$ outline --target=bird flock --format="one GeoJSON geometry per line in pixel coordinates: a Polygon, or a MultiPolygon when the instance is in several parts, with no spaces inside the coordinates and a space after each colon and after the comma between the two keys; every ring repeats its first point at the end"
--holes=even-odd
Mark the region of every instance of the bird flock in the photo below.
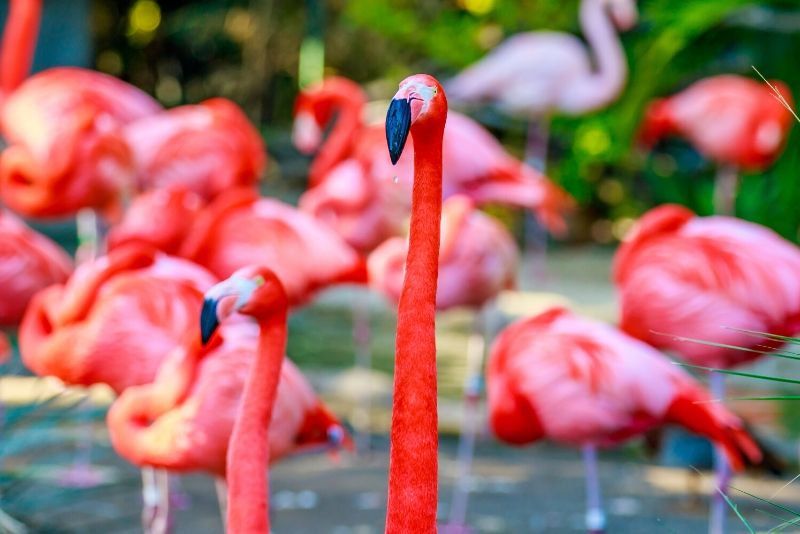
{"type": "MultiPolygon", "coordinates": [[[[470,532],[462,508],[438,528],[438,438],[435,322],[437,311],[466,306],[479,317],[502,291],[515,288],[520,255],[513,235],[480,207],[494,203],[529,211],[555,237],[565,236],[575,200],[545,175],[547,121],[554,113],[583,114],[610,104],[624,91],[628,65],[617,33],[636,25],[635,0],[581,0],[580,21],[588,47],[572,35],[537,31],[513,36],[464,72],[442,83],[423,73],[401,80],[382,124],[365,120],[366,93],[354,81],[334,76],[303,89],[296,101],[292,139],[298,150],[315,156],[298,207],[259,194],[258,181],[269,161],[260,135],[237,104],[220,97],[167,110],[146,93],[116,78],[89,69],[62,67],[29,74],[43,3],[39,0],[12,0],[0,51],[0,131],[6,143],[0,155],[0,325],[16,330],[21,361],[37,375],[55,377],[68,386],[107,385],[117,394],[106,419],[115,452],[143,470],[144,495],[143,530],[150,534],[170,532],[169,473],[201,471],[217,478],[227,533],[270,533],[268,465],[300,451],[354,449],[345,425],[316,395],[308,381],[286,355],[287,316],[328,286],[357,283],[382,294],[398,308],[386,519],[386,533],[470,532]],[[490,105],[531,122],[528,157],[538,168],[516,159],[477,121],[448,107],[490,105]],[[81,243],[75,260],[19,218],[77,217],[81,243]]],[[[800,330],[800,249],[769,229],[733,217],[737,170],[762,171],[779,157],[793,119],[764,84],[737,75],[722,75],[698,81],[678,94],[653,102],[645,113],[638,140],[649,147],[665,136],[681,136],[721,168],[716,195],[718,215],[701,218],[682,206],[661,205],[642,215],[616,252],[612,272],[620,303],[619,324],[610,326],[558,306],[511,323],[491,341],[485,370],[489,427],[496,439],[517,447],[545,439],[582,449],[587,469],[587,531],[604,532],[606,524],[597,476],[597,448],[613,446],[666,424],[677,424],[712,441],[719,448],[718,485],[724,491],[730,473],[761,461],[762,453],[741,419],[717,400],[725,395],[720,374],[711,373],[713,392],[669,358],[677,356],[706,369],[727,369],[753,360],[777,345],[753,331],[788,336],[800,330]],[[704,345],[681,342],[676,335],[710,341],[704,345]]],[[[464,395],[474,418],[483,370],[483,344],[468,356],[473,370],[464,395]]],[[[716,500],[709,526],[712,534],[724,532],[724,502],[716,500]]],[[[462,473],[467,473],[476,426],[465,425],[462,473]]],[[[792,102],[788,87],[773,81],[785,102],[792,102]]],[[[9,358],[12,345],[2,336],[3,358],[9,358]]]]}

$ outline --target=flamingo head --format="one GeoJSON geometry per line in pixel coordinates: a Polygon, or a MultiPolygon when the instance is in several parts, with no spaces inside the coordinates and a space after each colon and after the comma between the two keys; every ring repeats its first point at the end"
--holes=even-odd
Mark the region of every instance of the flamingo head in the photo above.
{"type": "Polygon", "coordinates": [[[324,128],[333,118],[336,113],[343,108],[350,108],[358,115],[366,103],[366,96],[360,86],[351,80],[340,77],[330,77],[303,90],[296,99],[294,109],[294,119],[292,133],[292,142],[299,151],[305,154],[311,154],[319,148],[322,142],[324,128]]]}
{"type": "Polygon", "coordinates": [[[618,30],[626,31],[632,28],[637,23],[638,17],[638,10],[635,0],[604,0],[605,7],[618,30]]]}
{"type": "Polygon", "coordinates": [[[208,343],[221,322],[234,313],[259,317],[263,317],[275,311],[286,309],[288,300],[285,290],[281,282],[273,272],[265,267],[247,266],[235,272],[227,279],[213,286],[205,293],[200,320],[201,340],[204,345],[208,343]]]}
{"type": "Polygon", "coordinates": [[[417,74],[407,78],[400,83],[399,89],[391,101],[386,118],[386,136],[392,163],[396,164],[401,155],[410,131],[423,129],[435,124],[444,127],[442,119],[447,113],[447,100],[443,89],[439,82],[431,76],[424,74],[417,74]]]}

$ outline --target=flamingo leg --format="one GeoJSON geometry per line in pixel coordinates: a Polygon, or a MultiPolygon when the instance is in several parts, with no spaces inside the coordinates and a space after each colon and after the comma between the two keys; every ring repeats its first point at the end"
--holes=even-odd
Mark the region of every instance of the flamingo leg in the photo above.
{"type": "MultiPolygon", "coordinates": [[[[727,505],[721,493],[727,493],[731,474],[727,460],[721,447],[716,447],[714,457],[716,485],[719,491],[715,491],[712,499],[709,523],[709,534],[723,534],[725,531],[725,524],[727,509],[727,505]]],[[[713,399],[723,399],[725,395],[725,375],[721,373],[711,372],[710,377],[710,392],[713,399]]]]}
{"type": "Polygon", "coordinates": [[[586,478],[587,482],[586,491],[587,504],[586,519],[586,527],[589,534],[601,534],[605,532],[606,518],[602,505],[597,462],[597,451],[595,445],[585,445],[582,449],[583,458],[586,470],[586,478]]]}
{"type": "MultiPolygon", "coordinates": [[[[523,256],[529,260],[527,270],[524,274],[525,280],[532,280],[538,283],[543,281],[546,275],[545,268],[545,262],[547,251],[547,233],[544,227],[527,209],[524,214],[523,230],[524,238],[524,244],[523,256]]],[[[549,135],[549,121],[546,117],[537,121],[531,120],[528,125],[525,153],[525,163],[531,167],[543,173],[546,169],[549,135]]]]}
{"type": "Polygon", "coordinates": [[[91,467],[91,455],[93,447],[94,433],[89,393],[82,396],[75,406],[76,414],[76,425],[83,427],[77,440],[72,466],[68,467],[60,478],[60,484],[65,487],[89,488],[99,485],[103,479],[100,471],[91,467]]]}
{"type": "Polygon", "coordinates": [[[228,503],[228,489],[226,481],[223,477],[215,477],[215,488],[222,522],[224,528],[227,528],[226,522],[228,503]]]}
{"type": "Polygon", "coordinates": [[[472,332],[468,340],[467,353],[467,369],[464,387],[464,400],[459,441],[457,453],[457,477],[454,485],[448,521],[444,528],[443,532],[447,534],[467,534],[474,531],[467,526],[466,517],[467,507],[470,488],[470,474],[478,426],[478,416],[479,402],[482,389],[482,371],[486,340],[484,319],[488,306],[484,305],[475,315],[472,332]]]}
{"type": "MultiPolygon", "coordinates": [[[[355,364],[357,369],[369,372],[372,367],[371,332],[369,305],[365,295],[359,295],[355,300],[351,308],[353,324],[352,334],[355,350],[355,364]]],[[[356,444],[356,449],[360,454],[370,450],[370,422],[371,400],[369,391],[365,391],[360,395],[354,416],[356,432],[355,440],[356,444]]]]}
{"type": "Polygon", "coordinates": [[[735,216],[735,203],[739,180],[738,175],[738,170],[735,166],[729,165],[720,165],[717,170],[715,181],[714,194],[714,202],[715,212],[720,215],[735,216]]]}
{"type": "Polygon", "coordinates": [[[142,495],[143,499],[142,524],[144,534],[167,534],[171,528],[170,505],[169,474],[167,470],[146,466],[141,469],[142,475],[142,495]]]}
{"type": "Polygon", "coordinates": [[[82,263],[86,261],[90,261],[105,253],[106,249],[105,237],[106,231],[105,224],[95,210],[89,208],[85,208],[78,211],[76,218],[76,227],[78,242],[78,249],[76,252],[78,263],[82,263]]]}

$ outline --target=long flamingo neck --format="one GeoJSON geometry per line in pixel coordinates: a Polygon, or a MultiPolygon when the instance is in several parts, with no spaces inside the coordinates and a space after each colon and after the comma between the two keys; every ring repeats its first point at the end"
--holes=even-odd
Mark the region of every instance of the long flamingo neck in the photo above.
{"type": "Polygon", "coordinates": [[[361,116],[364,108],[364,99],[359,95],[351,98],[342,97],[337,99],[334,105],[337,116],[335,124],[328,137],[320,149],[311,166],[309,172],[311,185],[317,185],[328,173],[333,167],[347,157],[351,149],[356,133],[363,125],[361,116]]]}
{"type": "Polygon", "coordinates": [[[20,85],[29,74],[31,67],[37,39],[41,14],[41,0],[11,0],[0,51],[0,95],[3,99],[20,85]]]}
{"type": "Polygon", "coordinates": [[[415,168],[408,253],[406,263],[406,271],[399,303],[396,347],[389,475],[389,487],[386,532],[394,534],[407,533],[431,534],[436,532],[437,488],[437,458],[438,440],[435,318],[442,195],[442,132],[431,128],[417,132],[412,129],[415,150],[414,163],[415,168]]]}
{"type": "Polygon", "coordinates": [[[268,431],[284,356],[287,336],[287,308],[274,311],[259,321],[261,328],[258,352],[245,387],[241,407],[231,437],[227,460],[227,479],[229,490],[229,504],[227,520],[228,534],[262,534],[269,533],[267,468],[269,463],[268,431]]]}
{"type": "Polygon", "coordinates": [[[580,7],[580,22],[585,37],[593,51],[597,68],[592,83],[592,93],[598,104],[610,101],[621,91],[627,77],[627,65],[624,52],[616,30],[609,15],[605,10],[600,0],[583,0],[580,7]]]}

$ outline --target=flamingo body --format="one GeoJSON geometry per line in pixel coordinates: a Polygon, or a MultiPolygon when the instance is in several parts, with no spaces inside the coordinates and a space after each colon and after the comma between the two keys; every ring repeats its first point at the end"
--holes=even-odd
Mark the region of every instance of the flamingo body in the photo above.
{"type": "Polygon", "coordinates": [[[615,256],[613,275],[619,293],[621,309],[621,329],[657,347],[677,351],[693,364],[718,368],[728,368],[754,359],[761,354],[676,340],[674,335],[731,345],[752,348],[769,342],[732,329],[741,329],[790,335],[800,328],[800,250],[767,228],[734,218],[722,216],[698,217],[682,206],[665,205],[652,209],[640,219],[615,256]]]}
{"type": "MultiPolygon", "coordinates": [[[[790,112],[776,98],[771,88],[748,78],[732,75],[722,75],[702,79],[675,95],[654,101],[648,108],[640,135],[643,142],[653,144],[661,138],[670,135],[685,137],[698,151],[715,162],[752,170],[761,170],[772,164],[781,152],[794,120],[790,112]]],[[[792,104],[792,97],[787,85],[773,80],[771,84],[777,88],[788,103],[792,104]]]]}
{"type": "Polygon", "coordinates": [[[162,360],[194,324],[202,303],[201,290],[213,284],[214,278],[202,268],[184,260],[130,247],[80,266],[66,284],[51,286],[36,294],[26,312],[19,330],[20,353],[26,366],[37,374],[54,376],[69,384],[88,386],[97,383],[105,383],[118,393],[133,385],[151,382],[162,360]]]}
{"type": "MultiPolygon", "coordinates": [[[[461,306],[478,308],[501,291],[514,286],[518,256],[513,239],[505,228],[497,221],[475,209],[471,200],[462,196],[454,196],[444,202],[442,213],[442,239],[439,258],[439,277],[436,306],[440,310],[461,306]]],[[[405,260],[408,250],[407,239],[394,237],[381,244],[368,258],[369,283],[395,302],[399,300],[403,281],[405,260]]]]}
{"type": "Polygon", "coordinates": [[[17,325],[21,320],[27,306],[34,294],[48,286],[64,282],[69,276],[72,270],[72,262],[67,254],[49,239],[30,228],[8,211],[2,211],[0,215],[0,285],[2,297],[0,301],[0,325],[7,326],[17,325]]]}
{"type": "Polygon", "coordinates": [[[228,99],[214,98],[195,105],[186,105],[148,116],[127,125],[124,130],[125,138],[132,149],[139,176],[141,189],[162,188],[176,184],[181,185],[208,200],[233,187],[254,185],[266,166],[266,156],[263,140],[239,107],[228,99]]]}
{"type": "Polygon", "coordinates": [[[308,215],[278,200],[257,197],[251,190],[237,190],[219,198],[201,214],[183,245],[181,255],[202,265],[221,278],[229,276],[242,266],[266,262],[278,276],[286,291],[292,304],[303,303],[317,290],[336,282],[365,282],[366,270],[363,260],[334,232],[308,215]]]}
{"type": "Polygon", "coordinates": [[[9,145],[0,156],[0,187],[4,201],[15,210],[28,216],[51,217],[69,215],[84,207],[111,208],[119,192],[131,185],[135,174],[135,163],[129,146],[122,135],[121,126],[161,110],[160,106],[150,97],[138,89],[112,77],[98,72],[72,67],[62,67],[47,70],[30,77],[5,99],[0,116],[0,128],[9,145]]]}
{"type": "MultiPolygon", "coordinates": [[[[108,425],[112,444],[117,452],[132,463],[177,471],[201,470],[224,477],[229,442],[242,400],[243,388],[257,353],[258,329],[252,322],[234,321],[220,326],[221,341],[207,350],[198,363],[188,388],[173,405],[164,405],[160,398],[162,390],[171,388],[183,359],[190,357],[185,351],[201,349],[180,346],[165,360],[153,382],[127,389],[112,406],[108,414],[108,425]]],[[[328,430],[340,424],[321,403],[304,377],[291,361],[285,360],[282,366],[269,435],[269,460],[273,462],[296,450],[315,445],[325,445],[328,441],[328,430]]]]}
{"type": "Polygon", "coordinates": [[[557,308],[512,324],[497,337],[491,349],[487,375],[487,386],[491,428],[501,440],[518,445],[525,444],[544,438],[571,445],[614,445],[665,423],[679,424],[723,446],[733,466],[741,469],[744,456],[756,462],[760,457],[759,450],[744,430],[739,419],[720,404],[706,402],[711,398],[696,381],[649,346],[607,325],[578,317],[563,309],[557,308]]]}
{"type": "Polygon", "coordinates": [[[580,11],[580,20],[587,40],[591,46],[594,57],[590,56],[583,42],[569,34],[545,31],[524,33],[510,37],[482,59],[469,67],[446,84],[451,100],[467,103],[493,103],[507,113],[524,115],[531,119],[538,119],[555,111],[568,114],[583,114],[606,106],[612,102],[623,89],[627,76],[624,53],[615,32],[616,28],[624,30],[634,25],[637,17],[635,2],[628,0],[582,0],[580,11]]]}

